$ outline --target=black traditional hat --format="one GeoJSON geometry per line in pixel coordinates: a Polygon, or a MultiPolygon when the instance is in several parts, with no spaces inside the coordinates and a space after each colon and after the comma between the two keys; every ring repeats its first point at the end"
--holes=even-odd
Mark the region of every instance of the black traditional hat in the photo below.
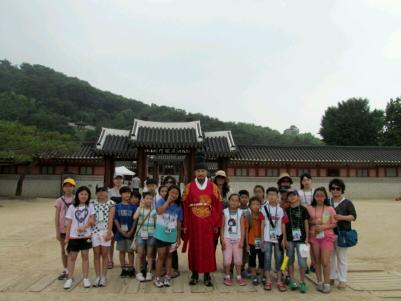
{"type": "Polygon", "coordinates": [[[199,152],[198,154],[197,152],[195,159],[195,163],[194,170],[198,170],[202,169],[206,170],[208,169],[205,160],[204,154],[199,152]]]}

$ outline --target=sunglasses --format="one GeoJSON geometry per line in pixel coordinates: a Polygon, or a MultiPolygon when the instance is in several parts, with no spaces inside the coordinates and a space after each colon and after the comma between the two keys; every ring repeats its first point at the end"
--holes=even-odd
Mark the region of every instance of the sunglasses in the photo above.
{"type": "Polygon", "coordinates": [[[332,191],[336,190],[334,191],[339,191],[343,190],[339,187],[331,187],[330,190],[332,191]]]}

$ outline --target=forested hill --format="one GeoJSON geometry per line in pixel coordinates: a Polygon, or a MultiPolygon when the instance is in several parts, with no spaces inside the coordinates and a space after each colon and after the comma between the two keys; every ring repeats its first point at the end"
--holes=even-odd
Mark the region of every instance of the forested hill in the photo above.
{"type": "Polygon", "coordinates": [[[247,123],[237,122],[223,122],[215,118],[199,114],[189,113],[181,109],[153,104],[149,105],[137,100],[131,99],[92,87],[88,82],[72,77],[67,76],[50,68],[39,65],[32,65],[25,63],[18,66],[12,64],[4,59],[0,64],[0,120],[6,120],[20,123],[25,126],[34,126],[43,131],[54,131],[69,135],[77,142],[88,140],[94,140],[101,127],[107,127],[127,129],[131,127],[134,118],[156,121],[187,121],[200,120],[204,131],[222,130],[231,130],[237,144],[317,144],[321,141],[310,134],[282,134],[276,130],[247,123]],[[94,126],[94,129],[79,130],[70,123],[94,126]]]}

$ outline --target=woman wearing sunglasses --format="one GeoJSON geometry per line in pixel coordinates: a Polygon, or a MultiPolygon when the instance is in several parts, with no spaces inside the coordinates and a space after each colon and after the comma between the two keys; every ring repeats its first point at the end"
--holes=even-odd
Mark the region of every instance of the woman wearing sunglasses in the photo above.
{"type": "MultiPolygon", "coordinates": [[[[341,179],[332,179],[329,184],[329,188],[331,195],[330,203],[336,212],[337,228],[334,229],[334,232],[338,238],[338,231],[346,231],[351,230],[351,222],[355,221],[357,216],[355,208],[352,202],[344,197],[345,185],[341,179]]],[[[345,289],[346,287],[348,263],[347,260],[347,247],[338,247],[336,238],[334,245],[334,250],[331,256],[331,262],[330,273],[331,285],[334,285],[336,280],[338,280],[338,285],[336,286],[340,289],[345,289]]]]}

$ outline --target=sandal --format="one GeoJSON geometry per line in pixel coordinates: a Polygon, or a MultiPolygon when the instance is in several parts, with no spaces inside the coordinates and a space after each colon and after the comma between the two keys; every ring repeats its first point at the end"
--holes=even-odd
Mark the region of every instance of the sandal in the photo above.
{"type": "Polygon", "coordinates": [[[114,264],[111,260],[108,264],[108,269],[112,269],[114,266],[114,264]]]}
{"type": "Polygon", "coordinates": [[[174,270],[172,274],[171,278],[174,278],[172,279],[179,277],[180,276],[180,272],[175,270],[174,270]]]}
{"type": "Polygon", "coordinates": [[[264,284],[264,289],[268,291],[272,290],[272,282],[270,281],[266,281],[265,286],[264,284]]]}
{"type": "Polygon", "coordinates": [[[283,282],[279,281],[281,282],[277,282],[277,287],[280,292],[285,292],[287,290],[285,284],[284,286],[283,282]]]}
{"type": "Polygon", "coordinates": [[[188,284],[192,286],[197,284],[198,283],[198,279],[196,278],[192,278],[192,276],[189,282],[190,283],[188,284]]]}

